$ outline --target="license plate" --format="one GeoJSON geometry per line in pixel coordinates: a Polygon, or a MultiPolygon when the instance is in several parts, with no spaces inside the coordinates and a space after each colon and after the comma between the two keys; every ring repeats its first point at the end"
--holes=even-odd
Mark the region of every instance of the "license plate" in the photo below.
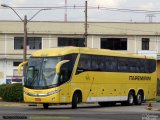
{"type": "Polygon", "coordinates": [[[40,102],[41,100],[41,98],[35,98],[35,101],[40,102]]]}

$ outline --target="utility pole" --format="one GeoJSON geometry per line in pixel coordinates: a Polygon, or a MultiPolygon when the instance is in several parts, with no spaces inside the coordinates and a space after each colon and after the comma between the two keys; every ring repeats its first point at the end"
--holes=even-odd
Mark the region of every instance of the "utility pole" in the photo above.
{"type": "Polygon", "coordinates": [[[84,32],[85,44],[84,42],[85,46],[86,48],[87,46],[87,33],[88,35],[87,30],[87,8],[88,4],[87,6],[87,1],[85,1],[85,34],[84,32]]]}
{"type": "Polygon", "coordinates": [[[23,20],[24,26],[24,35],[23,48],[24,46],[23,51],[23,61],[26,61],[27,49],[26,51],[27,41],[27,24],[28,20],[27,22],[27,16],[25,14],[24,18],[24,22],[23,20]]]}
{"type": "MultiPolygon", "coordinates": [[[[27,26],[28,20],[27,22],[27,17],[25,14],[23,22],[24,24],[24,35],[23,48],[23,61],[26,61],[27,51],[27,47],[26,49],[27,45],[27,26]]],[[[23,77],[25,75],[26,67],[26,65],[24,65],[23,68],[23,77]]]]}
{"type": "Polygon", "coordinates": [[[65,14],[64,19],[66,23],[67,21],[67,0],[65,0],[65,14]]]}
{"type": "MultiPolygon", "coordinates": [[[[26,15],[25,15],[23,20],[20,15],[16,12],[14,8],[5,4],[1,4],[2,7],[11,8],[9,9],[13,10],[13,11],[20,19],[22,23],[23,21],[24,27],[24,34],[23,49],[23,61],[26,61],[27,51],[27,47],[26,49],[27,45],[27,23],[33,19],[37,14],[43,10],[51,10],[49,9],[41,9],[38,11],[28,20],[26,15]]],[[[23,77],[25,74],[25,64],[23,67],[23,77]]]]}
{"type": "Polygon", "coordinates": [[[145,16],[149,18],[149,23],[152,23],[152,18],[156,16],[152,14],[149,14],[145,16]]]}

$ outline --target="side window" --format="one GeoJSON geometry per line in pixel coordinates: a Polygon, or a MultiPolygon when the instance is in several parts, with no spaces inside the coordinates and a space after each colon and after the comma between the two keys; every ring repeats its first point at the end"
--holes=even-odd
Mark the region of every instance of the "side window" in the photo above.
{"type": "Polygon", "coordinates": [[[105,71],[106,68],[105,63],[105,57],[103,56],[98,56],[98,63],[99,69],[98,67],[99,71],[105,71]]]}
{"type": "Polygon", "coordinates": [[[140,66],[141,68],[141,65],[139,61],[141,59],[136,59],[136,72],[140,72],[141,74],[140,66]]]}
{"type": "Polygon", "coordinates": [[[149,65],[147,59],[144,59],[144,61],[145,67],[144,65],[145,69],[145,73],[149,73],[149,65]]]}
{"type": "MultiPolygon", "coordinates": [[[[139,66],[138,59],[134,59],[130,58],[132,59],[128,59],[128,64],[129,66],[128,71],[131,72],[140,72],[140,67],[139,66]]],[[[141,69],[143,69],[142,67],[141,69]]]]}
{"type": "Polygon", "coordinates": [[[70,60],[70,61],[66,63],[61,66],[61,69],[59,77],[60,84],[61,84],[69,80],[71,76],[75,62],[76,58],[77,58],[77,54],[68,54],[70,55],[65,55],[62,60],[70,60]]]}
{"type": "Polygon", "coordinates": [[[91,65],[91,69],[95,71],[98,71],[99,70],[98,57],[99,56],[92,56],[92,58],[91,62],[92,60],[91,65]]]}
{"type": "Polygon", "coordinates": [[[149,71],[148,72],[149,68],[148,70],[148,64],[146,60],[147,59],[138,59],[134,58],[136,59],[129,59],[128,63],[129,61],[129,72],[142,73],[148,73],[149,71]]]}
{"type": "Polygon", "coordinates": [[[154,72],[156,69],[156,60],[150,60],[152,59],[148,60],[148,64],[149,72],[150,73],[154,72]]]}
{"type": "MultiPolygon", "coordinates": [[[[118,58],[118,71],[123,72],[128,72],[128,59],[126,58],[118,58]]],[[[134,67],[134,69],[135,69],[135,68],[134,67]]]]}
{"type": "Polygon", "coordinates": [[[85,70],[91,70],[91,56],[86,54],[81,54],[80,59],[78,64],[78,68],[76,69],[81,70],[87,71],[85,70]]]}
{"type": "Polygon", "coordinates": [[[112,72],[113,71],[117,71],[117,59],[114,57],[107,56],[106,58],[105,56],[105,63],[104,61],[105,65],[105,71],[112,72]]]}
{"type": "Polygon", "coordinates": [[[145,63],[143,59],[141,59],[139,60],[140,66],[140,71],[141,73],[145,73],[145,63]]]}

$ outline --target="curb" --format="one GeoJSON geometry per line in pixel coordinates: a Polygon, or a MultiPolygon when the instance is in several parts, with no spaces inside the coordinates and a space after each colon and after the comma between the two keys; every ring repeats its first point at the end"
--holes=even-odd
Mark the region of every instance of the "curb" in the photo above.
{"type": "Polygon", "coordinates": [[[18,102],[9,102],[3,101],[1,98],[0,101],[0,106],[43,106],[43,104],[30,103],[18,102]]]}
{"type": "Polygon", "coordinates": [[[21,103],[23,104],[19,103],[1,103],[0,101],[0,106],[28,106],[27,104],[21,103]]]}
{"type": "Polygon", "coordinates": [[[29,103],[28,106],[44,106],[41,104],[29,103]]]}

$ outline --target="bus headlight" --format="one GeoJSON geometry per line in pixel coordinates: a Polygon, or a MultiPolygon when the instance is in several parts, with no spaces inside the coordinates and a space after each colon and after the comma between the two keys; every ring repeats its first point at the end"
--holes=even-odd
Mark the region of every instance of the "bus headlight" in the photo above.
{"type": "Polygon", "coordinates": [[[29,96],[40,96],[38,94],[34,94],[24,91],[24,95],[25,94],[29,96]]]}
{"type": "Polygon", "coordinates": [[[57,90],[56,90],[46,93],[48,94],[37,94],[39,93],[35,94],[24,91],[24,94],[31,96],[40,96],[38,97],[48,96],[54,94],[55,94],[61,91],[61,89],[57,90]]]}
{"type": "Polygon", "coordinates": [[[50,95],[58,93],[62,90],[60,88],[59,90],[55,90],[47,93],[47,95],[50,95]]]}

